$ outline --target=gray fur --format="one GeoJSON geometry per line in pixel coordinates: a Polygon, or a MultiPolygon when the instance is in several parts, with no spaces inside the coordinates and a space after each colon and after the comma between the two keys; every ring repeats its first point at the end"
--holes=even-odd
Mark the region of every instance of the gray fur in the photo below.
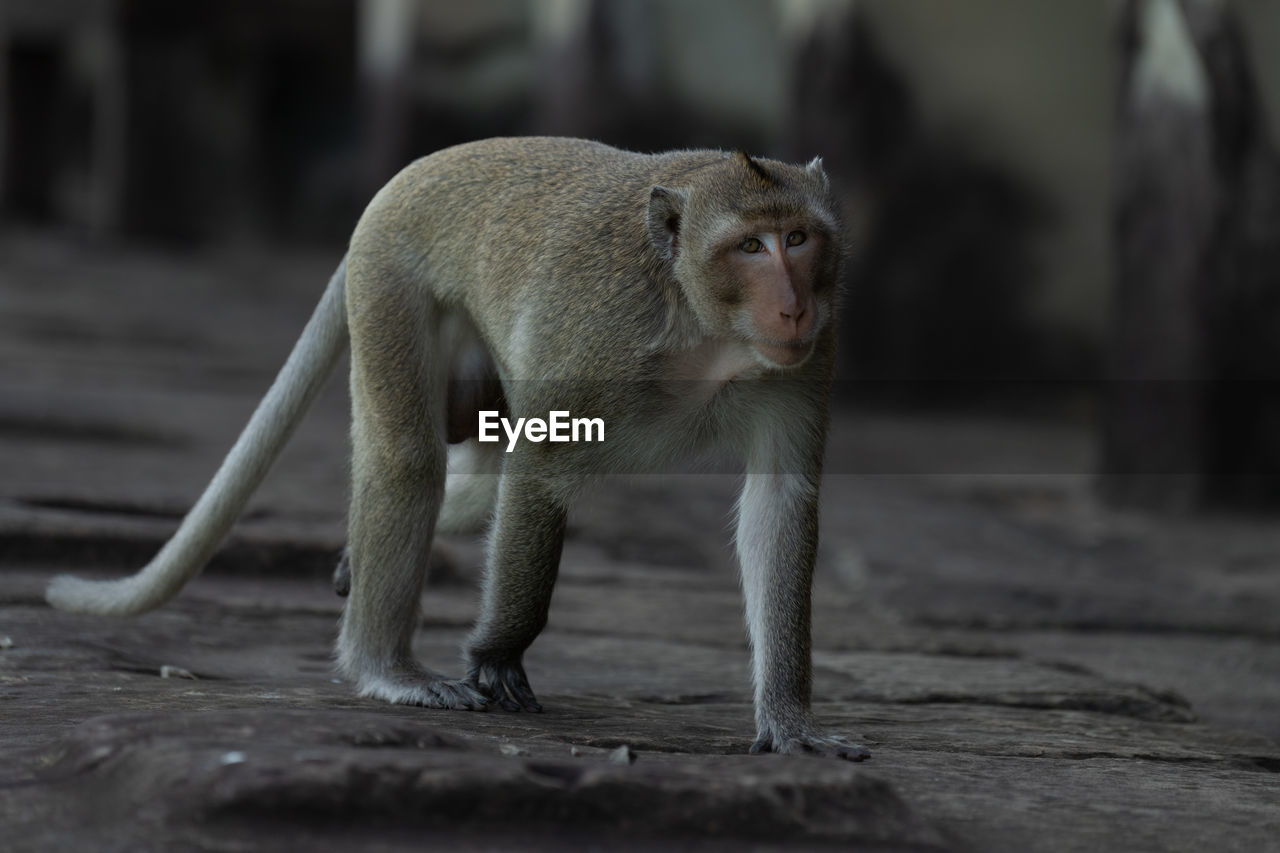
{"type": "Polygon", "coordinates": [[[813,752],[858,759],[866,750],[818,731],[810,713],[810,584],[817,545],[817,504],[834,350],[836,283],[843,249],[840,227],[819,160],[802,167],[710,150],[639,155],[576,139],[490,139],[437,152],[410,165],[377,194],[355,228],[345,260],[282,373],[204,496],[156,560],[134,577],[97,585],[63,577],[50,586],[49,600],[59,607],[103,613],[135,612],[161,604],[201,569],[295,424],[350,333],[353,473],[348,550],[334,582],[347,596],[336,661],[362,695],[430,707],[540,709],[522,667],[522,655],[544,626],[556,577],[569,503],[596,475],[655,467],[711,443],[739,450],[748,467],[736,535],[752,649],[758,735],[752,751],[813,752]],[[411,654],[424,572],[436,525],[456,530],[490,526],[481,615],[465,646],[466,675],[456,680],[424,668],[411,654]],[[478,444],[466,428],[473,408],[497,401],[514,417],[543,416],[554,408],[606,419],[609,440],[594,444],[521,444],[509,455],[478,444]],[[759,230],[771,252],[744,255],[736,247],[759,230]],[[792,229],[806,233],[793,251],[785,238],[792,229]]]}

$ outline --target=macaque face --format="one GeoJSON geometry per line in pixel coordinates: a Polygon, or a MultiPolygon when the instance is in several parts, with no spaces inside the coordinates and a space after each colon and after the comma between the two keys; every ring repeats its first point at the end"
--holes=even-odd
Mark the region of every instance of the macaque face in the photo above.
{"type": "Polygon", "coordinates": [[[732,325],[764,362],[773,367],[792,367],[803,363],[811,352],[817,332],[825,313],[819,303],[815,287],[824,240],[823,235],[800,222],[751,224],[722,244],[717,254],[729,273],[728,278],[737,284],[736,293],[726,294],[731,305],[732,325]]]}

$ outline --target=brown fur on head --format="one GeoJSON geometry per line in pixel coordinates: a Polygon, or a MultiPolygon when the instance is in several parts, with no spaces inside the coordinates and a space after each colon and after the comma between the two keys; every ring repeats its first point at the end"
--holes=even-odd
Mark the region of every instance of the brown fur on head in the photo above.
{"type": "Polygon", "coordinates": [[[773,178],[757,161],[753,159],[744,151],[740,149],[735,151],[733,157],[750,171],[759,181],[763,188],[767,188],[773,185],[773,178]]]}

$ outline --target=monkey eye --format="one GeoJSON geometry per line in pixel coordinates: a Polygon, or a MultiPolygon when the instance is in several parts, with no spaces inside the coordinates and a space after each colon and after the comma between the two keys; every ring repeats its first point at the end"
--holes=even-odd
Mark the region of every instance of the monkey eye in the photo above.
{"type": "Polygon", "coordinates": [[[805,232],[798,230],[789,233],[786,238],[786,246],[798,246],[806,242],[807,236],[805,232]]]}
{"type": "Polygon", "coordinates": [[[740,250],[746,253],[758,253],[763,250],[764,246],[761,240],[755,237],[749,237],[740,244],[740,250]]]}

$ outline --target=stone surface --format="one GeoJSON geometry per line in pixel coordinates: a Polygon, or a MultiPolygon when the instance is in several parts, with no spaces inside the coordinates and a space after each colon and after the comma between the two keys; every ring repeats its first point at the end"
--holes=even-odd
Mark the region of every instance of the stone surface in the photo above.
{"type": "MultiPolygon", "coordinates": [[[[19,850],[532,848],[596,846],[624,849],[1134,850],[1275,849],[1280,838],[1280,526],[1271,519],[1154,517],[1105,511],[1090,498],[1088,434],[1076,428],[1025,423],[838,415],[824,497],[823,535],[815,600],[815,711],[826,725],[872,748],[865,764],[744,754],[753,739],[746,643],[726,524],[736,478],[718,474],[642,477],[607,483],[574,511],[549,626],[525,660],[545,714],[443,713],[358,700],[333,674],[329,659],[341,605],[328,580],[343,539],[347,402],[338,376],[273,472],[214,565],[168,606],[131,620],[109,620],[48,610],[41,591],[55,570],[110,576],[132,571],[152,554],[200,491],[286,353],[337,257],[228,255],[199,258],[80,251],[49,238],[0,236],[0,638],[0,848],[19,850]],[[609,761],[625,745],[634,764],[609,761]]],[[[457,672],[459,645],[474,615],[479,541],[450,540],[452,569],[425,592],[416,649],[431,666],[457,672]]]]}
{"type": "Polygon", "coordinates": [[[108,838],[115,844],[186,844],[199,839],[235,838],[248,824],[325,850],[335,828],[352,840],[360,829],[376,838],[389,822],[401,830],[476,835],[519,833],[545,844],[606,832],[640,841],[686,836],[790,842],[859,841],[915,849],[938,849],[941,837],[912,814],[888,784],[842,763],[802,766],[753,761],[739,756],[713,759],[675,758],[626,769],[596,757],[572,759],[564,748],[555,755],[524,759],[471,745],[465,737],[444,733],[415,716],[326,709],[239,710],[154,712],[100,716],[75,728],[43,757],[42,786],[25,788],[10,799],[26,811],[17,829],[33,840],[59,841],[72,827],[108,838]]]}

